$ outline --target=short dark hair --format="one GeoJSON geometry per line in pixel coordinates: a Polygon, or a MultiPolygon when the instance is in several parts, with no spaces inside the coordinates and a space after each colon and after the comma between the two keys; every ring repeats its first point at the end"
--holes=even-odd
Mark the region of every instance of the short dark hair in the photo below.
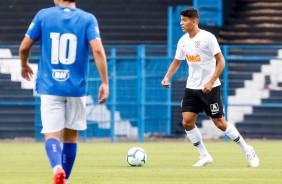
{"type": "Polygon", "coordinates": [[[185,17],[187,17],[193,19],[197,18],[197,19],[201,18],[199,16],[198,10],[197,12],[197,9],[193,8],[188,8],[183,10],[180,12],[180,16],[181,15],[185,17]]]}
{"type": "Polygon", "coordinates": [[[76,0],[62,0],[65,1],[72,2],[76,2],[76,0]]]}

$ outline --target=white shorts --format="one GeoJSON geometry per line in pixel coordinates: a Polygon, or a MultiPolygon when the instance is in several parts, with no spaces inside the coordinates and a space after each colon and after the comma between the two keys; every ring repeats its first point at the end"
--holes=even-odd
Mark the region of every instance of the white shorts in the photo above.
{"type": "Polygon", "coordinates": [[[47,95],[41,95],[41,118],[43,127],[41,133],[51,133],[59,131],[65,128],[76,130],[84,130],[87,128],[86,121],[86,96],[80,97],[67,97],[47,95]]]}

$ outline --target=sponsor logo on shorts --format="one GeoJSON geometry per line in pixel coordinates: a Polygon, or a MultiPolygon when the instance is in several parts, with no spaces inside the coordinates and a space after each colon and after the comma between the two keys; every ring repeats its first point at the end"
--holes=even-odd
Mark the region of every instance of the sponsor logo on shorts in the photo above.
{"type": "Polygon", "coordinates": [[[212,114],[213,115],[217,114],[219,112],[219,108],[218,103],[213,103],[215,104],[210,104],[210,107],[212,114]]]}
{"type": "Polygon", "coordinates": [[[56,69],[52,70],[52,76],[55,80],[60,81],[60,82],[65,81],[69,78],[70,74],[69,75],[69,70],[54,70],[56,69]]]}

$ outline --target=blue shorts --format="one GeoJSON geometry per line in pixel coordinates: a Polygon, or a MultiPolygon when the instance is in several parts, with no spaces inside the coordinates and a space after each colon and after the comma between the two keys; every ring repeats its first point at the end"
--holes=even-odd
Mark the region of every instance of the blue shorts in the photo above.
{"type": "Polygon", "coordinates": [[[210,93],[203,93],[202,90],[189,89],[187,88],[185,89],[185,93],[182,100],[181,104],[182,112],[193,112],[197,114],[201,112],[205,111],[206,114],[212,118],[220,118],[225,115],[224,114],[223,105],[222,103],[220,90],[221,90],[220,86],[219,86],[212,88],[212,89],[210,93]]]}

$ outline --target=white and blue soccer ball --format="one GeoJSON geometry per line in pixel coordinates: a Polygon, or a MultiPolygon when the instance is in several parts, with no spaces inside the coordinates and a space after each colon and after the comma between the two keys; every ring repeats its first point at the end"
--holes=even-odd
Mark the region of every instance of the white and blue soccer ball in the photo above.
{"type": "Polygon", "coordinates": [[[143,149],[139,147],[133,147],[128,150],[126,158],[129,165],[132,166],[139,166],[139,167],[144,165],[147,161],[147,155],[144,149],[143,149]]]}

